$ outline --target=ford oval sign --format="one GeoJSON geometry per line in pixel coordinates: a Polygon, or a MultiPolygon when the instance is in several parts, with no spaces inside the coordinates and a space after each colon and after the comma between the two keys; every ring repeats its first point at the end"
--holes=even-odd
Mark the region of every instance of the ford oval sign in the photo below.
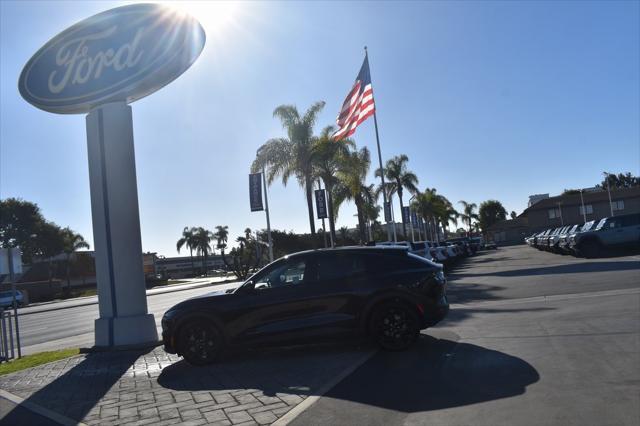
{"type": "Polygon", "coordinates": [[[164,86],[182,74],[197,58],[204,47],[205,33],[198,21],[191,16],[158,4],[136,4],[109,10],[86,19],[65,30],[45,44],[26,64],[19,78],[19,90],[24,99],[40,109],[60,114],[84,113],[101,104],[116,101],[132,102],[150,94],[164,86]]]}

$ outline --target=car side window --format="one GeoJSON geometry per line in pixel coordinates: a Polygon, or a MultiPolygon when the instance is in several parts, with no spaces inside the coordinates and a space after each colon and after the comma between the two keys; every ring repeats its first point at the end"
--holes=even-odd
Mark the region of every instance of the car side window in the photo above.
{"type": "Polygon", "coordinates": [[[330,255],[320,256],[318,259],[318,277],[320,281],[335,280],[342,279],[359,275],[365,274],[367,270],[366,264],[363,256],[356,254],[340,253],[330,255]]]}
{"type": "Polygon", "coordinates": [[[298,285],[303,284],[307,262],[303,259],[301,260],[295,259],[286,262],[256,279],[254,285],[256,289],[263,288],[273,288],[291,285],[298,285]]]}

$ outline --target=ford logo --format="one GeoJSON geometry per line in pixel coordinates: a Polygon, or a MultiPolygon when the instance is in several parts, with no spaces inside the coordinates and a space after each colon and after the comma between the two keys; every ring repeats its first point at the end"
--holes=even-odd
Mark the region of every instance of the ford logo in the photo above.
{"type": "Polygon", "coordinates": [[[122,101],[130,103],[151,94],[177,78],[197,59],[203,49],[206,37],[203,29],[196,19],[186,14],[158,4],[136,4],[108,10],[79,22],[56,36],[43,46],[26,64],[19,78],[19,90],[24,99],[36,107],[51,112],[65,114],[86,113],[96,106],[109,102],[122,101]]]}

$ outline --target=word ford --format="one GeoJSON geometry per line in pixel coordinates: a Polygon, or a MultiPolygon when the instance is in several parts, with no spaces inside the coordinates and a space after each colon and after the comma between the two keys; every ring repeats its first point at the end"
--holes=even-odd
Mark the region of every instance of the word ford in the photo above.
{"type": "Polygon", "coordinates": [[[64,71],[55,70],[49,75],[48,82],[49,91],[55,94],[62,92],[68,84],[85,84],[91,77],[95,80],[99,79],[104,69],[112,67],[116,71],[121,71],[127,68],[131,68],[138,64],[144,51],[137,51],[139,42],[144,32],[144,28],[140,28],[132,40],[119,47],[116,52],[113,48],[96,52],[93,56],[89,56],[89,47],[86,42],[104,39],[112,35],[118,27],[114,26],[102,32],[70,40],[61,46],[56,56],[56,64],[61,67],[65,67],[64,71]]]}

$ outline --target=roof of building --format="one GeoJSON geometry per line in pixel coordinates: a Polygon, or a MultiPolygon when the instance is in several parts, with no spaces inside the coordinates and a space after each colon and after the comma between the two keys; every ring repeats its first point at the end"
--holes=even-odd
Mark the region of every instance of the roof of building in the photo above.
{"type": "MultiPolygon", "coordinates": [[[[579,206],[582,202],[580,193],[576,194],[566,194],[552,197],[541,200],[524,210],[520,216],[526,215],[528,211],[546,209],[556,207],[559,202],[563,206],[579,206]]],[[[611,193],[612,200],[630,198],[640,197],[640,185],[639,187],[625,188],[612,188],[611,193]]],[[[609,199],[608,192],[604,189],[600,191],[584,191],[582,195],[584,199],[584,204],[589,204],[597,202],[608,202],[609,199]]]]}

